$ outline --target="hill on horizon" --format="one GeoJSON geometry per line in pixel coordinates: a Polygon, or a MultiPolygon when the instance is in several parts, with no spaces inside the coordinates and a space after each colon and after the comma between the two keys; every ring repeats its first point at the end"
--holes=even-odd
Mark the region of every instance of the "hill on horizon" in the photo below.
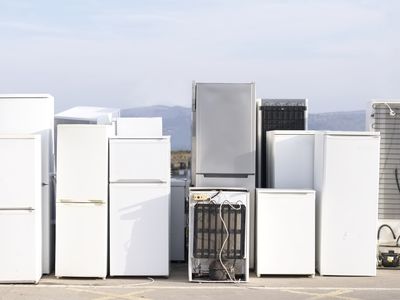
{"type": "MultiPolygon", "coordinates": [[[[121,109],[121,117],[163,117],[163,135],[171,135],[171,147],[174,151],[191,149],[191,127],[192,123],[191,118],[191,107],[174,106],[154,105],[156,106],[139,107],[135,108],[121,109]]],[[[342,112],[333,112],[309,114],[308,119],[308,129],[313,130],[329,130],[352,131],[361,131],[365,130],[365,111],[344,111],[342,112]]]]}

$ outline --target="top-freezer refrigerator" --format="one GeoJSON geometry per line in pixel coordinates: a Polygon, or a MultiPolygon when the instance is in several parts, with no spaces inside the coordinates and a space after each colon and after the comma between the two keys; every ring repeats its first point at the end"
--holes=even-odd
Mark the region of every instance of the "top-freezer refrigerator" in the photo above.
{"type": "Polygon", "coordinates": [[[253,247],[254,221],[254,199],[256,164],[256,118],[255,83],[195,83],[193,85],[193,97],[192,108],[193,114],[192,137],[192,185],[199,187],[236,187],[249,189],[251,195],[250,206],[250,268],[254,267],[253,247]]]}
{"type": "Polygon", "coordinates": [[[333,132],[318,133],[315,138],[315,175],[314,188],[316,192],[316,268],[321,275],[358,276],[376,276],[376,235],[378,212],[379,166],[380,139],[379,133],[367,132],[333,132]]]}
{"type": "Polygon", "coordinates": [[[53,182],[55,169],[54,164],[53,138],[54,110],[54,99],[51,95],[43,94],[4,94],[0,96],[0,134],[37,134],[41,135],[42,187],[42,233],[43,241],[42,252],[43,274],[49,274],[53,268],[54,260],[54,180],[53,182]]]}
{"type": "Polygon", "coordinates": [[[0,137],[0,239],[1,243],[0,252],[0,283],[17,283],[30,282],[37,283],[42,275],[42,239],[41,216],[41,146],[40,135],[2,135],[0,137]]]}
{"type": "Polygon", "coordinates": [[[108,125],[58,125],[57,183],[56,206],[56,261],[55,276],[60,277],[98,277],[103,278],[107,277],[108,209],[108,140],[112,127],[108,125]]]}
{"type": "Polygon", "coordinates": [[[110,139],[110,157],[109,161],[110,167],[109,179],[110,185],[110,276],[169,276],[170,243],[170,137],[166,136],[150,137],[152,138],[115,137],[110,139]]]}

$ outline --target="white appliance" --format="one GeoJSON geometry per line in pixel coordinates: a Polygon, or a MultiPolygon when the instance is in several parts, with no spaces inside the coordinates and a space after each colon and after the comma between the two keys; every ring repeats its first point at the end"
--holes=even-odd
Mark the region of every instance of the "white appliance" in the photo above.
{"type": "Polygon", "coordinates": [[[199,187],[234,187],[245,188],[250,191],[250,210],[250,268],[254,268],[254,200],[256,165],[256,114],[255,83],[202,83],[194,82],[193,87],[193,94],[192,105],[193,115],[192,138],[192,185],[199,187]]]}
{"type": "Polygon", "coordinates": [[[42,270],[45,275],[52,271],[54,263],[54,179],[54,154],[53,147],[54,99],[51,95],[43,94],[4,94],[0,96],[0,134],[41,134],[42,190],[41,194],[42,196],[42,251],[42,270]]]}
{"type": "Polygon", "coordinates": [[[315,191],[311,190],[279,189],[256,189],[256,273],[259,278],[262,275],[315,275],[315,191]]]}
{"type": "Polygon", "coordinates": [[[42,275],[42,251],[41,202],[41,142],[40,135],[0,135],[0,238],[1,242],[0,251],[0,283],[7,283],[38,282],[42,275]]]}
{"type": "Polygon", "coordinates": [[[185,206],[186,200],[188,193],[188,180],[184,179],[172,178],[171,181],[171,243],[171,253],[170,257],[171,261],[185,261],[185,235],[186,219],[185,206]]]}
{"type": "Polygon", "coordinates": [[[57,221],[56,232],[56,263],[55,276],[60,277],[96,277],[105,278],[107,274],[108,215],[108,139],[112,126],[104,125],[58,125],[57,181],[56,214],[57,221]]]}
{"type": "Polygon", "coordinates": [[[316,265],[318,272],[322,275],[364,276],[376,276],[376,243],[378,208],[379,168],[379,156],[380,140],[379,133],[367,132],[326,132],[317,134],[315,138],[315,177],[314,188],[317,192],[316,205],[317,224],[316,229],[316,265]]]}
{"type": "Polygon", "coordinates": [[[110,172],[109,176],[110,186],[110,276],[169,276],[170,204],[170,137],[164,136],[156,138],[110,138],[110,172]]]}
{"type": "Polygon", "coordinates": [[[188,271],[189,281],[208,282],[247,282],[249,279],[249,260],[250,198],[250,192],[246,189],[220,187],[202,188],[197,187],[189,189],[189,232],[188,255],[188,271]]]}
{"type": "Polygon", "coordinates": [[[136,117],[132,118],[124,117],[122,118],[117,118],[116,123],[116,135],[124,137],[142,137],[146,138],[155,137],[159,137],[163,135],[162,128],[162,117],[144,118],[138,118],[136,117]]]}
{"type": "Polygon", "coordinates": [[[271,131],[267,132],[267,174],[268,182],[267,186],[271,188],[312,189],[314,184],[314,141],[315,131],[289,130],[281,130],[277,131],[271,131]]]}

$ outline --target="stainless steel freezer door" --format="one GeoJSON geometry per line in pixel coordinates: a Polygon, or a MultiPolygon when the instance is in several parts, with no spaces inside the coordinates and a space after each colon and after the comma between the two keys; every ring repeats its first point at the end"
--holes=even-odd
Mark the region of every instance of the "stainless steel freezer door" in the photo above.
{"type": "Polygon", "coordinates": [[[233,174],[255,174],[255,91],[254,84],[250,83],[236,84],[225,84],[197,83],[196,88],[196,127],[197,139],[196,143],[197,147],[196,156],[196,173],[233,174]]]}
{"type": "Polygon", "coordinates": [[[114,183],[110,185],[110,276],[169,276],[169,257],[170,189],[170,184],[142,184],[114,183]]]}

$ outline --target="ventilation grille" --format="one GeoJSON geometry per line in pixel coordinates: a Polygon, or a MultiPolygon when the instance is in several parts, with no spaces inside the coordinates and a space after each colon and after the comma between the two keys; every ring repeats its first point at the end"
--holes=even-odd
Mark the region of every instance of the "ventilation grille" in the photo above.
{"type": "MultiPolygon", "coordinates": [[[[215,259],[219,257],[220,250],[227,234],[220,217],[220,204],[199,204],[194,205],[194,235],[193,256],[196,258],[211,258],[215,259]]],[[[222,207],[222,217],[226,225],[229,232],[229,237],[222,252],[222,257],[225,259],[243,259],[245,254],[245,224],[246,208],[243,204],[238,210],[234,209],[228,204],[224,204],[222,207]]],[[[239,208],[237,205],[233,205],[233,207],[239,208]]]]}
{"type": "Polygon", "coordinates": [[[396,113],[394,117],[390,115],[390,111],[386,104],[382,103],[376,104],[378,103],[373,104],[372,125],[372,130],[380,132],[381,138],[380,158],[379,191],[379,219],[400,219],[400,193],[395,174],[398,168],[398,178],[400,181],[400,103],[392,103],[388,102],[388,104],[392,110],[396,113]]]}

